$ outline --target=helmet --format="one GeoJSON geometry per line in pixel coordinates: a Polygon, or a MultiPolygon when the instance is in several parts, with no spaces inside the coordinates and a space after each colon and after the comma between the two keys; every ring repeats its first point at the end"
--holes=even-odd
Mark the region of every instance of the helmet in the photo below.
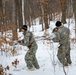
{"type": "Polygon", "coordinates": [[[27,25],[23,25],[22,28],[22,29],[27,30],[27,25]]]}
{"type": "Polygon", "coordinates": [[[61,26],[61,22],[59,21],[57,21],[55,25],[58,27],[61,26]]]}

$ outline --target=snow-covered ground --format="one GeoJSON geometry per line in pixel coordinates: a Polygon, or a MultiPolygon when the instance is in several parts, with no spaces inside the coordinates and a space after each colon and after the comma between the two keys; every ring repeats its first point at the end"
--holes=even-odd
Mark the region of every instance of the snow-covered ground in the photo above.
{"type": "MultiPolygon", "coordinates": [[[[62,64],[58,61],[56,54],[57,54],[57,48],[59,45],[58,43],[50,42],[52,41],[43,40],[39,40],[38,42],[37,40],[38,48],[36,55],[40,68],[39,70],[30,71],[25,68],[27,68],[26,65],[24,58],[27,51],[26,49],[28,48],[20,45],[16,45],[17,50],[18,50],[16,55],[14,56],[13,56],[8,53],[7,52],[7,56],[6,57],[6,53],[3,52],[3,55],[0,54],[0,65],[1,63],[4,68],[7,66],[9,66],[9,70],[4,71],[8,74],[7,75],[11,74],[12,75],[65,75],[62,64]],[[16,65],[16,66],[15,68],[12,64],[12,62],[16,60],[17,59],[19,63],[16,65]]],[[[67,67],[65,67],[65,72],[66,70],[67,75],[76,75],[76,43],[73,43],[71,40],[71,56],[72,64],[67,67]]],[[[43,32],[41,30],[41,24],[40,26],[37,22],[37,25],[34,26],[34,32],[33,32],[35,36],[39,36],[43,35],[43,32]]],[[[69,27],[71,31],[71,35],[70,35],[72,38],[75,37],[74,34],[74,27],[75,23],[74,25],[74,20],[71,19],[70,23],[70,27],[69,27]]],[[[49,30],[51,33],[51,31],[54,27],[55,23],[53,20],[51,23],[50,21],[50,26],[49,30]]],[[[68,26],[68,24],[64,25],[67,26],[68,26]]]]}

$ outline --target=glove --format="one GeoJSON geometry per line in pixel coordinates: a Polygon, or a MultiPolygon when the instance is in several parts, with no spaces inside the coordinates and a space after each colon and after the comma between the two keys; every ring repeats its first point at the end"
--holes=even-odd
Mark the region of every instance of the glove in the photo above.
{"type": "Polygon", "coordinates": [[[19,43],[21,43],[21,41],[16,41],[19,43]]]}
{"type": "Polygon", "coordinates": [[[53,30],[53,32],[57,32],[58,31],[58,27],[55,27],[53,30]]]}
{"type": "Polygon", "coordinates": [[[19,43],[24,43],[24,40],[20,40],[20,41],[17,42],[19,43]]]}

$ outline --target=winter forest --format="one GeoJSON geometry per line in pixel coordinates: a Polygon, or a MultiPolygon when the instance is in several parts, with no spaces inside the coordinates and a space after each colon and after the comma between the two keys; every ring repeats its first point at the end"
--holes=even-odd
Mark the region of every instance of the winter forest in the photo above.
{"type": "Polygon", "coordinates": [[[76,0],[0,0],[0,75],[43,75],[76,75],[76,0]],[[47,36],[52,33],[52,31],[55,27],[56,20],[57,21],[61,21],[64,26],[70,29],[70,34],[68,39],[70,40],[70,45],[71,49],[70,54],[72,62],[72,64],[67,66],[67,67],[62,66],[62,65],[58,59],[57,56],[59,43],[57,42],[53,42],[53,40],[44,39],[42,36],[47,36]],[[23,46],[16,42],[24,37],[21,31],[21,29],[23,25],[27,25],[28,26],[28,30],[32,32],[38,46],[37,53],[36,51],[36,56],[38,63],[40,67],[38,70],[36,68],[34,71],[30,71],[25,68],[27,68],[26,63],[24,58],[28,50],[27,46],[23,46]]]}

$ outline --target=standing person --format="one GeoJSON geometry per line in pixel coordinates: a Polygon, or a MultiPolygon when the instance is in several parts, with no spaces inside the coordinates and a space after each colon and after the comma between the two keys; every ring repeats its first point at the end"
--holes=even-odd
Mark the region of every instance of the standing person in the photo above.
{"type": "Polygon", "coordinates": [[[22,31],[24,35],[24,39],[22,44],[28,47],[29,49],[26,54],[25,56],[25,60],[27,65],[27,68],[30,70],[34,70],[34,68],[39,69],[39,67],[36,57],[36,52],[38,47],[35,40],[33,35],[32,32],[28,31],[27,29],[27,25],[23,25],[21,31],[22,31]]]}
{"type": "Polygon", "coordinates": [[[70,53],[70,44],[69,37],[70,31],[67,27],[63,26],[61,22],[59,21],[57,21],[55,25],[56,25],[56,28],[53,29],[53,34],[54,32],[55,36],[52,40],[55,42],[59,42],[60,46],[58,48],[58,52],[57,56],[59,60],[63,65],[64,66],[69,66],[67,65],[73,63],[71,62],[70,53]]]}

